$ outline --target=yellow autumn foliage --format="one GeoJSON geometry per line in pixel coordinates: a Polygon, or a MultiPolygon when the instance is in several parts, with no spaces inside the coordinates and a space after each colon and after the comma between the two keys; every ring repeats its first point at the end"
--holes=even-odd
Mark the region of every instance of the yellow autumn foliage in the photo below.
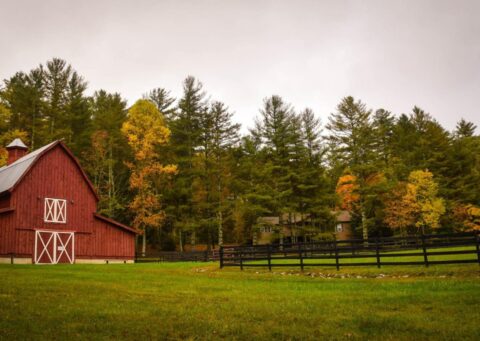
{"type": "Polygon", "coordinates": [[[424,230],[424,228],[430,228],[435,229],[439,227],[439,222],[440,218],[445,212],[444,199],[437,197],[438,191],[438,184],[433,179],[433,174],[427,170],[426,171],[419,170],[410,172],[408,181],[406,194],[404,200],[407,204],[411,206],[416,218],[415,226],[424,230]]]}
{"type": "Polygon", "coordinates": [[[135,215],[133,222],[133,226],[144,230],[147,227],[159,227],[164,217],[164,213],[161,210],[161,204],[159,198],[156,194],[153,186],[155,178],[162,175],[176,174],[178,168],[174,165],[163,165],[159,162],[156,147],[167,144],[169,140],[170,131],[166,126],[162,115],[157,109],[154,104],[147,100],[139,100],[130,108],[127,120],[123,125],[121,131],[127,137],[128,143],[132,150],[134,157],[134,161],[125,164],[131,169],[131,174],[129,182],[130,189],[134,190],[136,194],[129,207],[135,215]]]}

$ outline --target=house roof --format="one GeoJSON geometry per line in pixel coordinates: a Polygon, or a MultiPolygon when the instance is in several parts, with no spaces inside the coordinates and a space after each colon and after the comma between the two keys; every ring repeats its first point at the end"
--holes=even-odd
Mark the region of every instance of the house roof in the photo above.
{"type": "MultiPolygon", "coordinates": [[[[257,222],[262,224],[275,225],[279,225],[280,223],[280,217],[278,216],[264,216],[258,218],[257,222]]],[[[282,221],[285,223],[289,221],[294,224],[302,222],[302,218],[301,214],[297,213],[289,215],[288,213],[284,213],[286,214],[282,214],[282,221]]],[[[308,219],[308,215],[307,214],[304,218],[304,219],[308,219]]]]}
{"type": "Polygon", "coordinates": [[[278,225],[279,223],[279,217],[277,216],[265,216],[263,217],[259,217],[257,221],[262,224],[274,225],[278,225]]]}
{"type": "Polygon", "coordinates": [[[7,148],[19,148],[28,149],[28,147],[24,144],[22,140],[18,138],[15,138],[8,146],[7,144],[7,148]]]}
{"type": "Polygon", "coordinates": [[[347,210],[341,210],[333,213],[337,216],[336,217],[337,222],[351,222],[352,219],[351,216],[350,212],[347,210]]]}
{"type": "Polygon", "coordinates": [[[92,184],[81,167],[78,161],[68,148],[61,141],[57,140],[30,153],[20,158],[11,164],[0,168],[0,194],[7,192],[12,192],[39,159],[50,150],[59,145],[67,153],[78,168],[95,197],[98,202],[98,196],[92,184]]]}

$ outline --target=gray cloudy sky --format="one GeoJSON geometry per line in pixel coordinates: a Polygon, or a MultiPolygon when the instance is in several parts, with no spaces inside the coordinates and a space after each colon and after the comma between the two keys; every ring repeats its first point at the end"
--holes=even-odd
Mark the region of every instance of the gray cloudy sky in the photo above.
{"type": "Polygon", "coordinates": [[[458,118],[463,117],[480,125],[480,110],[477,104],[480,96],[480,1],[252,1],[203,0],[189,1],[104,1],[0,0],[0,78],[4,79],[21,70],[27,71],[53,57],[65,58],[89,83],[89,93],[101,88],[122,94],[131,104],[145,92],[159,86],[169,89],[177,96],[181,94],[181,81],[188,75],[193,75],[202,81],[211,97],[225,102],[236,113],[235,120],[250,127],[264,98],[272,94],[280,94],[297,109],[311,107],[324,121],[343,96],[350,95],[360,99],[373,108],[385,107],[397,114],[409,111],[416,104],[430,113],[449,129],[453,129],[458,118]]]}

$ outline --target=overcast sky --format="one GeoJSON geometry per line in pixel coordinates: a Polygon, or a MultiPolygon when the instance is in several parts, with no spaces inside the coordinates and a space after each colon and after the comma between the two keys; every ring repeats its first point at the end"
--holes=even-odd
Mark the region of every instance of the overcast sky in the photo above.
{"type": "Polygon", "coordinates": [[[480,1],[300,1],[227,1],[149,1],[143,0],[117,1],[40,1],[0,0],[0,78],[4,79],[21,70],[25,72],[55,56],[65,59],[89,82],[89,94],[98,89],[121,93],[131,104],[148,90],[160,86],[171,90],[175,96],[180,96],[182,79],[191,74],[201,80],[212,99],[224,101],[235,113],[235,120],[247,127],[251,126],[264,97],[274,94],[280,95],[297,109],[311,107],[325,122],[342,97],[350,95],[362,100],[371,108],[386,108],[397,114],[410,112],[415,104],[429,112],[449,130],[462,117],[480,125],[480,1]]]}

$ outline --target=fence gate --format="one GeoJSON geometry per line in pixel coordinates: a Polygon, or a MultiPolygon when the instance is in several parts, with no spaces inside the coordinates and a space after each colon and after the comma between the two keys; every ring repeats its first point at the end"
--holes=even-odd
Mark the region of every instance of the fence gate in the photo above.
{"type": "Polygon", "coordinates": [[[50,264],[67,263],[74,264],[74,232],[61,232],[53,231],[37,230],[35,233],[35,237],[34,264],[50,264]]]}

